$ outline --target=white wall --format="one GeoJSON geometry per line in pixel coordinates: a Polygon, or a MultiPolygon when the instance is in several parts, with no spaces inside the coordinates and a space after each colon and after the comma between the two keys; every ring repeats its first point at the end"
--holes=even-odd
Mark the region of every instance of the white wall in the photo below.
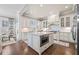
{"type": "Polygon", "coordinates": [[[0,4],[0,16],[12,17],[16,17],[16,13],[21,10],[24,6],[24,4],[0,4]]]}

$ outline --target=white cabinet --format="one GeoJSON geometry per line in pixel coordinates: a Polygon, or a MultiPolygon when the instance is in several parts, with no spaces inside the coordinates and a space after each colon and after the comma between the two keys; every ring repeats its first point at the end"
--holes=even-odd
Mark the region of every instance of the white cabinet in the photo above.
{"type": "Polygon", "coordinates": [[[49,34],[49,43],[48,41],[45,45],[41,46],[39,45],[41,45],[40,41],[41,43],[40,35],[35,34],[31,33],[28,35],[28,45],[40,54],[44,51],[50,46],[53,44],[53,34],[49,34]]]}
{"type": "Polygon", "coordinates": [[[71,32],[66,35],[69,37],[68,41],[70,42],[74,42],[72,35],[72,33],[71,32]]]}
{"type": "Polygon", "coordinates": [[[63,37],[64,37],[63,32],[60,32],[59,36],[60,36],[59,40],[64,40],[63,37]]]}
{"type": "Polygon", "coordinates": [[[64,17],[61,17],[61,27],[64,27],[64,17]]]}
{"type": "Polygon", "coordinates": [[[59,40],[59,32],[55,32],[57,33],[53,33],[53,39],[59,40]]]}
{"type": "Polygon", "coordinates": [[[72,42],[70,40],[71,35],[70,37],[70,33],[63,33],[63,40],[68,42],[72,42]]]}
{"type": "Polygon", "coordinates": [[[53,39],[53,34],[50,34],[49,36],[49,40],[50,44],[53,44],[54,40],[53,42],[54,37],[53,39]]]}
{"type": "Polygon", "coordinates": [[[28,33],[27,36],[27,44],[31,47],[33,47],[33,37],[31,33],[28,33]]]}
{"type": "Polygon", "coordinates": [[[43,22],[42,20],[40,24],[41,28],[47,28],[48,24],[48,21],[47,20],[43,20],[43,22]]]}
{"type": "Polygon", "coordinates": [[[30,25],[27,27],[36,28],[38,25],[38,21],[34,19],[30,19],[28,24],[30,25]]]}
{"type": "Polygon", "coordinates": [[[73,16],[75,15],[71,14],[69,15],[61,16],[60,19],[60,27],[72,27],[73,23],[73,16]]]}
{"type": "Polygon", "coordinates": [[[60,32],[60,38],[59,39],[63,41],[71,42],[75,42],[74,41],[72,37],[72,33],[70,32],[60,32]]]}
{"type": "Polygon", "coordinates": [[[70,27],[70,17],[67,16],[66,19],[66,27],[70,27]]]}
{"type": "Polygon", "coordinates": [[[69,14],[67,15],[61,16],[60,19],[60,29],[61,27],[60,32],[60,38],[59,39],[64,41],[73,42],[74,42],[72,36],[71,27],[72,29],[73,23],[73,18],[74,14],[69,14]],[[66,30],[65,31],[65,29],[66,29],[66,30]]]}
{"type": "Polygon", "coordinates": [[[20,25],[21,23],[20,27],[22,28],[26,27],[32,30],[34,28],[38,28],[38,23],[39,21],[35,19],[27,17],[22,17],[21,15],[20,20],[20,25]]]}
{"type": "Polygon", "coordinates": [[[33,38],[33,49],[34,49],[39,52],[40,52],[40,48],[39,50],[40,46],[40,37],[36,35],[33,35],[32,40],[33,38]]]}

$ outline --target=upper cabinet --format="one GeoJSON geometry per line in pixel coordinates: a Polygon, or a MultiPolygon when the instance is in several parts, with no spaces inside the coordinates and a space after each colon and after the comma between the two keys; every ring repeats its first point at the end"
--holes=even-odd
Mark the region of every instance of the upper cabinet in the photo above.
{"type": "Polygon", "coordinates": [[[20,25],[21,23],[20,27],[23,28],[27,27],[28,28],[37,28],[38,26],[38,20],[32,18],[21,16],[20,19],[20,25]]]}
{"type": "Polygon", "coordinates": [[[34,19],[30,19],[28,24],[30,25],[27,27],[33,28],[37,28],[38,26],[38,21],[34,19]]]}
{"type": "Polygon", "coordinates": [[[61,27],[64,27],[64,18],[61,18],[61,27]]]}
{"type": "Polygon", "coordinates": [[[45,20],[41,22],[43,22],[43,28],[47,28],[47,20],[45,20]]]}
{"type": "Polygon", "coordinates": [[[70,17],[66,17],[66,27],[70,27],[70,17]]]}
{"type": "Polygon", "coordinates": [[[70,15],[61,16],[60,19],[60,27],[72,27],[73,23],[73,18],[74,14],[70,14],[70,15]]]}
{"type": "Polygon", "coordinates": [[[73,18],[75,14],[73,9],[71,7],[71,9],[63,11],[61,11],[59,15],[60,21],[60,27],[72,27],[73,23],[73,18]]]}

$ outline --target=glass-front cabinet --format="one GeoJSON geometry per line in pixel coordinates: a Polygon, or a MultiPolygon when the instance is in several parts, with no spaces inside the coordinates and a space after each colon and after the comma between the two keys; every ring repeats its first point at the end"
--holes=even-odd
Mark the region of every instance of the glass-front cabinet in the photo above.
{"type": "Polygon", "coordinates": [[[71,21],[72,20],[70,16],[64,16],[66,17],[61,17],[60,20],[60,26],[63,27],[71,27],[72,24],[71,21]]]}
{"type": "Polygon", "coordinates": [[[70,27],[70,17],[66,17],[66,27],[70,27]]]}
{"type": "Polygon", "coordinates": [[[44,20],[43,23],[43,28],[47,28],[47,24],[48,24],[47,20],[44,20]]]}
{"type": "Polygon", "coordinates": [[[64,27],[64,18],[61,18],[61,27],[64,27]]]}

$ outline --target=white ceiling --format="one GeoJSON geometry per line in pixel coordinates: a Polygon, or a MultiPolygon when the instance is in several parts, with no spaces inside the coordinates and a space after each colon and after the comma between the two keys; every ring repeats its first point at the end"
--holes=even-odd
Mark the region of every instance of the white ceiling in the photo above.
{"type": "MultiPolygon", "coordinates": [[[[58,11],[66,10],[65,6],[69,6],[67,7],[70,8],[74,5],[68,4],[44,4],[43,7],[39,7],[41,6],[38,4],[30,4],[29,6],[28,4],[29,10],[29,11],[31,14],[31,16],[36,18],[48,16],[52,14],[56,14],[60,12],[58,11]]],[[[17,12],[17,11],[21,10],[24,6],[26,4],[0,4],[0,16],[4,16],[15,17],[17,12]]]]}
{"type": "Polygon", "coordinates": [[[41,6],[43,7],[40,7],[40,4],[30,4],[29,7],[29,11],[32,17],[36,18],[45,17],[46,17],[53,14],[57,14],[61,11],[69,9],[73,7],[73,5],[71,4],[45,4],[41,6]],[[68,8],[65,8],[65,6],[68,6],[68,8]]]}
{"type": "Polygon", "coordinates": [[[24,4],[0,4],[0,16],[4,16],[11,17],[15,17],[17,12],[18,11],[24,7],[24,4]]]}

